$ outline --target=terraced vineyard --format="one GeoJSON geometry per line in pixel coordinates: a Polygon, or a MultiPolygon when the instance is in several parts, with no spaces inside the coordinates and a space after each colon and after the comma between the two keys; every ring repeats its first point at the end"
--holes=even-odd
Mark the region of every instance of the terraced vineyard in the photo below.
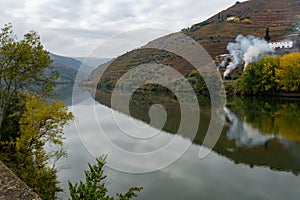
{"type": "Polygon", "coordinates": [[[283,39],[288,33],[293,32],[293,29],[297,24],[300,19],[299,17],[300,11],[300,1],[292,0],[283,1],[277,0],[251,0],[243,3],[238,3],[212,17],[206,21],[192,26],[191,28],[183,29],[186,33],[192,37],[202,45],[213,57],[225,53],[228,42],[233,41],[236,36],[240,34],[247,35],[253,35],[257,37],[264,37],[266,28],[269,27],[270,29],[271,38],[273,41],[283,39]],[[230,15],[240,19],[240,22],[227,22],[226,20],[230,15]],[[243,19],[248,19],[251,21],[247,23],[242,22],[243,19]]]}
{"type": "MultiPolygon", "coordinates": [[[[280,0],[251,0],[241,3],[237,2],[236,4],[226,10],[222,11],[214,16],[203,22],[194,25],[188,28],[182,29],[182,33],[186,34],[194,39],[203,46],[206,50],[213,58],[222,54],[228,53],[226,49],[228,43],[234,41],[237,35],[241,34],[246,35],[253,35],[257,37],[264,37],[267,26],[270,29],[271,41],[281,40],[292,34],[294,35],[293,40],[299,40],[300,2],[299,0],[288,0],[284,1],[280,0]],[[227,18],[231,16],[239,19],[235,21],[228,21],[227,18]]],[[[109,67],[101,77],[100,82],[106,81],[110,82],[110,85],[114,85],[116,80],[119,78],[130,69],[143,63],[154,62],[172,66],[185,76],[194,68],[189,63],[178,56],[172,54],[172,53],[151,49],[138,49],[120,56],[109,63],[109,67]]],[[[90,84],[98,84],[101,71],[105,65],[103,65],[94,71],[88,82],[90,84]]]]}

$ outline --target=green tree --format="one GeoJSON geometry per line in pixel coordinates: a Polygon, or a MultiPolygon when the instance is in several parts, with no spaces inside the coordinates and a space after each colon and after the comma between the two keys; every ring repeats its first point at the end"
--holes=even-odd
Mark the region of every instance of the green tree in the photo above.
{"type": "MultiPolygon", "coordinates": [[[[70,193],[72,200],[114,200],[114,198],[109,196],[108,194],[108,190],[105,185],[102,181],[107,177],[105,176],[102,168],[103,168],[105,164],[106,156],[102,156],[96,159],[98,164],[94,165],[88,164],[89,166],[89,170],[85,170],[85,172],[86,180],[84,184],[81,180],[78,184],[76,182],[74,186],[70,181],[68,182],[69,186],[70,193]]],[[[133,199],[131,198],[138,196],[135,194],[143,189],[139,188],[135,187],[136,188],[131,188],[124,194],[117,194],[118,200],[126,200],[133,199]]]]}
{"type": "Polygon", "coordinates": [[[266,28],[265,37],[264,37],[267,42],[269,42],[271,39],[269,28],[270,27],[266,28]]]}
{"type": "Polygon", "coordinates": [[[234,85],[230,85],[236,88],[232,88],[228,87],[232,90],[236,90],[243,94],[250,95],[273,95],[280,94],[280,92],[300,92],[300,53],[289,53],[291,54],[286,54],[281,57],[279,56],[274,57],[268,56],[263,58],[259,61],[252,64],[248,66],[242,76],[238,81],[238,88],[234,85]]]}
{"type": "Polygon", "coordinates": [[[266,57],[262,60],[263,64],[261,73],[262,75],[262,81],[261,83],[263,88],[263,92],[266,93],[274,95],[278,90],[279,88],[277,83],[276,82],[276,78],[275,73],[278,68],[279,68],[280,64],[280,57],[278,56],[274,57],[266,57]]]}
{"type": "Polygon", "coordinates": [[[252,64],[248,66],[247,67],[240,80],[242,93],[249,95],[273,94],[275,94],[278,90],[278,85],[276,82],[276,78],[275,73],[277,68],[278,69],[280,65],[280,57],[274,57],[268,56],[263,58],[259,61],[252,64]]]}
{"type": "MultiPolygon", "coordinates": [[[[196,93],[198,94],[207,95],[205,96],[209,95],[209,92],[206,84],[202,76],[195,70],[191,70],[191,71],[186,77],[188,81],[189,81],[193,88],[196,93]]],[[[209,78],[210,83],[207,84],[213,85],[213,84],[209,78]]],[[[210,78],[214,78],[212,75],[210,78]]]]}
{"type": "Polygon", "coordinates": [[[11,24],[6,24],[0,31],[0,126],[0,159],[24,181],[28,185],[44,199],[55,199],[56,192],[60,191],[56,177],[56,172],[55,165],[50,167],[51,162],[55,163],[61,156],[65,156],[66,154],[62,147],[63,135],[63,126],[74,117],[62,103],[52,102],[52,104],[47,103],[46,99],[51,96],[58,74],[51,65],[51,60],[47,52],[41,44],[39,35],[33,31],[25,34],[23,40],[17,40],[11,24]],[[57,150],[50,152],[46,152],[44,148],[46,144],[54,144],[57,150]]]}
{"type": "MultiPolygon", "coordinates": [[[[45,51],[40,41],[40,37],[36,32],[32,31],[24,35],[23,39],[18,41],[16,36],[13,31],[13,28],[11,24],[7,24],[0,30],[0,104],[0,113],[4,118],[11,114],[8,105],[12,100],[16,104],[15,100],[18,99],[17,95],[25,90],[29,90],[31,94],[35,93],[44,96],[49,96],[53,89],[55,81],[58,77],[58,72],[54,70],[51,64],[51,60],[46,49],[45,51]]],[[[0,128],[0,137],[3,134],[0,128]]]]}

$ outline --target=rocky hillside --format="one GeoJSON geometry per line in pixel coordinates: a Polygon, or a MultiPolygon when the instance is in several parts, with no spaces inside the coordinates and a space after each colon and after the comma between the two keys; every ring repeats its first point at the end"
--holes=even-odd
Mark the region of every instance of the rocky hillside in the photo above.
{"type": "MultiPolygon", "coordinates": [[[[266,30],[269,26],[271,41],[275,41],[284,39],[289,35],[294,37],[293,39],[299,40],[300,20],[300,0],[251,0],[242,3],[238,2],[231,7],[218,13],[214,16],[203,22],[194,25],[188,28],[184,28],[181,32],[191,37],[203,46],[210,55],[213,58],[219,55],[227,53],[226,47],[228,43],[234,41],[237,35],[241,34],[246,35],[253,35],[257,37],[264,37],[266,30]]],[[[118,79],[130,69],[144,63],[154,62],[171,66],[176,69],[184,75],[189,74],[193,68],[190,63],[180,57],[169,52],[153,49],[145,49],[141,48],[124,54],[106,64],[109,66],[103,75],[101,70],[106,65],[99,66],[93,73],[89,80],[89,84],[96,84],[100,83],[108,85],[110,87],[114,85],[118,79]],[[100,74],[102,74],[100,80],[100,74]]]]}
{"type": "Polygon", "coordinates": [[[19,178],[8,168],[0,161],[0,199],[3,200],[11,199],[18,200],[20,199],[25,200],[41,200],[41,198],[35,193],[19,178]]]}

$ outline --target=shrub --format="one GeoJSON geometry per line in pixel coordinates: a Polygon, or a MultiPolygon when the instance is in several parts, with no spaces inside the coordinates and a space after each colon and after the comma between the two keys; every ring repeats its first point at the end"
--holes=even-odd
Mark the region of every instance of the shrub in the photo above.
{"type": "MultiPolygon", "coordinates": [[[[89,168],[89,170],[85,170],[85,172],[86,180],[84,184],[81,180],[78,184],[76,182],[74,186],[70,181],[68,182],[69,186],[70,193],[72,200],[84,200],[82,199],[91,200],[114,200],[114,198],[109,196],[108,194],[108,190],[105,185],[105,184],[101,182],[107,177],[105,176],[102,168],[103,168],[105,164],[106,156],[102,156],[98,158],[96,158],[97,162],[97,164],[96,165],[92,165],[88,162],[89,168]]],[[[131,198],[138,196],[135,194],[143,189],[139,188],[135,187],[136,188],[131,188],[124,194],[117,194],[118,200],[126,200],[133,199],[131,198]]]]}

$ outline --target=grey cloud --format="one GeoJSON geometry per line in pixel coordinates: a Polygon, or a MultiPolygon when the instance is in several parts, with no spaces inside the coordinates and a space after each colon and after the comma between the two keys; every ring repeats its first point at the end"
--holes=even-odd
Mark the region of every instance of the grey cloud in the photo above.
{"type": "Polygon", "coordinates": [[[43,41],[45,47],[49,50],[63,55],[72,56],[82,56],[88,54],[89,51],[97,46],[99,42],[104,41],[116,34],[126,31],[145,28],[154,28],[167,29],[175,32],[181,29],[204,20],[219,11],[235,3],[235,0],[226,1],[220,0],[201,1],[197,0],[178,0],[174,1],[168,0],[100,0],[74,0],[70,1],[52,0],[47,0],[43,1],[37,0],[28,0],[8,1],[0,0],[1,4],[0,13],[0,22],[2,26],[5,23],[12,22],[18,35],[19,36],[33,29],[39,32],[43,41]]]}

